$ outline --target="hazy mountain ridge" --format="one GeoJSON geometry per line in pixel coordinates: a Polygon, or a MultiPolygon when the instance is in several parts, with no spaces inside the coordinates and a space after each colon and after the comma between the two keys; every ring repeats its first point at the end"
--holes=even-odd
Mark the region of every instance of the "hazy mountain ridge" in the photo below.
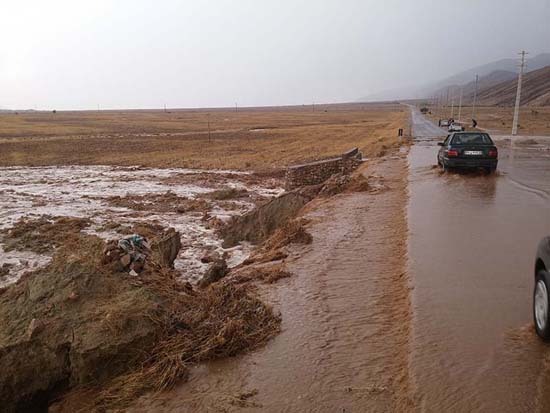
{"type": "MultiPolygon", "coordinates": [[[[442,103],[450,103],[453,98],[456,104],[460,98],[460,89],[462,89],[462,93],[463,101],[473,100],[475,89],[475,81],[473,80],[463,85],[455,84],[436,90],[433,95],[440,99],[442,103]]],[[[488,89],[503,82],[510,81],[517,78],[517,74],[511,71],[497,70],[478,78],[478,91],[488,89]]]]}
{"type": "MultiPolygon", "coordinates": [[[[520,104],[534,106],[546,106],[550,105],[550,65],[540,69],[526,73],[523,78],[520,104]]],[[[515,104],[517,85],[518,81],[517,76],[512,80],[505,81],[479,90],[478,97],[478,104],[484,105],[511,106],[515,104]]],[[[471,101],[470,97],[467,101],[471,101]]]]}
{"type": "MultiPolygon", "coordinates": [[[[463,92],[467,97],[470,93],[466,86],[471,84],[471,95],[473,96],[473,86],[476,73],[480,77],[480,82],[478,90],[482,87],[487,87],[489,83],[494,82],[500,77],[500,81],[511,80],[511,77],[503,72],[513,73],[517,77],[519,58],[505,58],[469,69],[433,83],[401,89],[384,91],[361,98],[360,101],[373,101],[403,99],[410,99],[429,98],[435,96],[444,94],[446,99],[447,88],[452,88],[464,86],[463,92]],[[482,78],[488,84],[481,85],[482,78]]],[[[534,71],[550,65],[550,53],[543,53],[527,59],[526,72],[534,71]]]]}

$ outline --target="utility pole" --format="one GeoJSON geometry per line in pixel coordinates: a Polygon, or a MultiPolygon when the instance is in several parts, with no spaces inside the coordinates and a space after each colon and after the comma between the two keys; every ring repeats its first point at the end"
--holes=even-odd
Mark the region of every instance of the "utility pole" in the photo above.
{"type": "Polygon", "coordinates": [[[454,95],[451,95],[451,113],[450,117],[452,120],[454,113],[454,95]]]}
{"type": "Polygon", "coordinates": [[[463,88],[461,85],[460,92],[459,104],[458,115],[458,119],[460,123],[461,121],[461,114],[462,100],[463,92],[463,88]]]}
{"type": "Polygon", "coordinates": [[[472,108],[472,120],[475,119],[475,110],[477,97],[478,81],[478,76],[476,73],[475,80],[475,85],[473,101],[472,108]]]}
{"type": "Polygon", "coordinates": [[[239,111],[238,110],[237,102],[235,102],[235,112],[239,111]]]}
{"type": "Polygon", "coordinates": [[[166,104],[164,104],[164,113],[166,113],[166,104]]]}
{"type": "Polygon", "coordinates": [[[526,52],[522,50],[521,55],[521,61],[519,71],[517,90],[516,97],[514,113],[512,131],[513,136],[517,135],[518,124],[519,116],[519,109],[521,96],[522,80],[524,70],[525,66],[525,58],[526,52]]]}
{"type": "Polygon", "coordinates": [[[208,130],[208,137],[209,141],[211,141],[211,137],[210,120],[210,113],[207,114],[208,130]]]}

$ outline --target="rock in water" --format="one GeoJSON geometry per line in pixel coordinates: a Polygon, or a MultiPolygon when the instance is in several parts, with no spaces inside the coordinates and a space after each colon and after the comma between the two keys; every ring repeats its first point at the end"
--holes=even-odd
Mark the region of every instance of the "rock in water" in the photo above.
{"type": "Polygon", "coordinates": [[[213,283],[218,281],[222,278],[228,273],[228,269],[226,261],[223,259],[218,259],[210,265],[208,269],[204,275],[198,283],[199,287],[204,288],[213,283]]]}
{"type": "Polygon", "coordinates": [[[152,248],[156,256],[155,257],[159,264],[173,269],[174,261],[177,257],[182,245],[181,244],[180,233],[176,231],[171,227],[158,241],[154,242],[152,248]]]}

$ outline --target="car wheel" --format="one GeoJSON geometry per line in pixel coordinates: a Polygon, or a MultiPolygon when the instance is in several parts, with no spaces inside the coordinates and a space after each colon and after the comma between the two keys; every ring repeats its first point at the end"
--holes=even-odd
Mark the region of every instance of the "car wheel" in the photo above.
{"type": "Polygon", "coordinates": [[[544,340],[546,341],[550,340],[550,316],[549,312],[550,308],[549,295],[549,285],[548,281],[549,275],[547,271],[543,270],[539,270],[536,276],[533,297],[533,313],[535,326],[537,334],[544,340]]]}
{"type": "Polygon", "coordinates": [[[441,162],[441,163],[443,171],[443,172],[447,172],[449,171],[449,167],[446,165],[444,161],[441,162]]]}
{"type": "Polygon", "coordinates": [[[486,169],[485,167],[485,171],[487,175],[490,175],[494,173],[495,172],[495,168],[491,167],[487,167],[486,169]]]}

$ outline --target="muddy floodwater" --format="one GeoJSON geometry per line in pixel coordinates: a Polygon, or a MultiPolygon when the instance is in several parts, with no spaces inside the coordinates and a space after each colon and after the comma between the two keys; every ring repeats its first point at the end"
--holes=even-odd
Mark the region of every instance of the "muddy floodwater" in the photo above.
{"type": "Polygon", "coordinates": [[[537,244],[542,237],[550,234],[550,139],[540,138],[534,139],[518,138],[511,144],[509,137],[493,136],[499,148],[498,174],[491,176],[472,174],[441,173],[436,167],[437,143],[445,133],[413,110],[413,132],[416,138],[409,154],[410,171],[408,220],[409,224],[409,268],[412,287],[412,324],[410,372],[418,405],[422,411],[434,412],[505,411],[521,412],[546,411],[550,410],[550,348],[539,341],[534,332],[531,312],[534,259],[537,244]]]}
{"type": "Polygon", "coordinates": [[[367,171],[373,191],[341,195],[312,206],[304,216],[312,222],[307,231],[313,236],[313,244],[303,247],[294,247],[286,265],[292,275],[263,292],[276,309],[282,311],[282,332],[261,349],[243,356],[210,363],[194,368],[189,381],[156,398],[145,397],[129,410],[136,412],[236,411],[279,412],[383,412],[400,410],[407,401],[410,387],[407,373],[408,355],[407,346],[410,305],[405,271],[406,259],[406,153],[384,160],[367,171]]]}
{"type": "MultiPolygon", "coordinates": [[[[267,179],[258,179],[246,172],[214,170],[195,170],[178,168],[162,169],[134,167],[86,166],[55,166],[51,167],[0,167],[0,230],[9,230],[20,218],[34,219],[44,216],[52,219],[56,217],[69,217],[90,218],[91,224],[85,231],[107,239],[116,239],[125,235],[116,231],[116,226],[128,226],[144,222],[174,228],[180,232],[183,247],[175,262],[176,269],[180,271],[183,279],[193,282],[200,278],[207,266],[200,260],[205,252],[214,251],[225,255],[230,266],[236,265],[248,256],[251,247],[245,243],[229,249],[222,248],[222,243],[211,223],[212,219],[222,221],[251,210],[256,202],[282,193],[278,182],[267,179]],[[212,199],[211,194],[220,191],[234,190],[237,195],[234,199],[212,199]],[[191,208],[198,203],[201,208],[191,208]]],[[[51,256],[35,254],[31,251],[3,250],[4,244],[0,236],[0,266],[9,265],[9,274],[0,277],[0,287],[13,283],[26,271],[33,270],[48,263],[51,256]]]]}

